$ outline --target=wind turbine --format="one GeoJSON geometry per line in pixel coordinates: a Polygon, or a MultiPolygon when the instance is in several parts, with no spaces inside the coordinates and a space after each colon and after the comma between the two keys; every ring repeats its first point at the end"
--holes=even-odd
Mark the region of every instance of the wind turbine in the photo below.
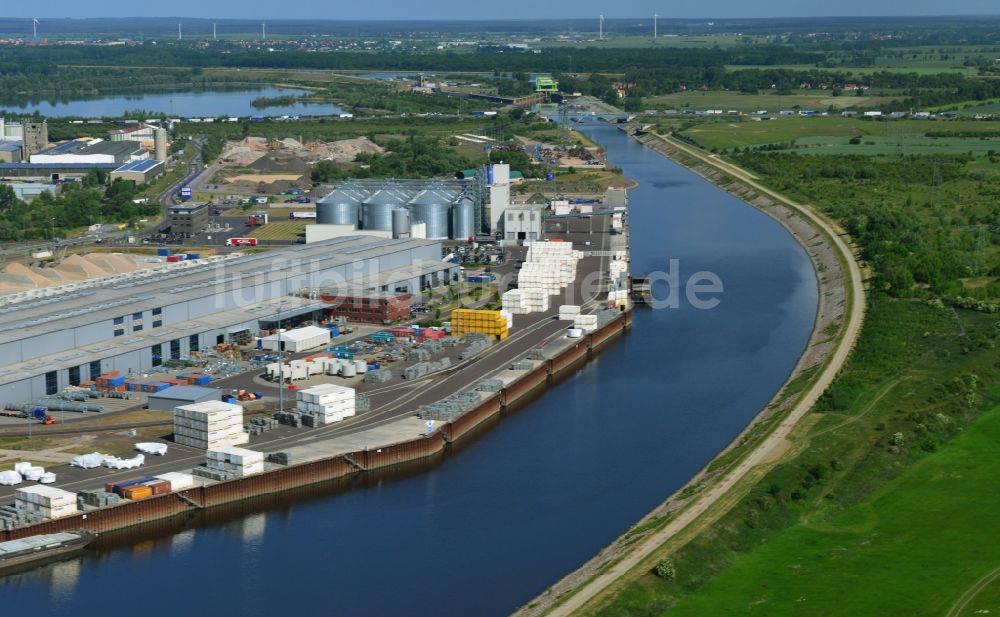
{"type": "Polygon", "coordinates": [[[217,38],[216,23],[213,22],[213,40],[216,40],[217,38]]]}
{"type": "Polygon", "coordinates": [[[599,40],[603,40],[603,36],[604,18],[604,14],[600,15],[599,24],[599,40]]]}
{"type": "Polygon", "coordinates": [[[178,23],[178,40],[181,40],[182,38],[182,24],[180,23],[178,23]]]}
{"type": "Polygon", "coordinates": [[[266,40],[266,24],[264,23],[262,23],[262,40],[266,40]]]}
{"type": "Polygon", "coordinates": [[[653,35],[654,42],[657,38],[657,34],[658,18],[659,17],[657,13],[654,13],[654,37],[653,35]]]}
{"type": "Polygon", "coordinates": [[[33,38],[37,40],[37,27],[40,23],[38,19],[37,18],[33,18],[33,38]]]}

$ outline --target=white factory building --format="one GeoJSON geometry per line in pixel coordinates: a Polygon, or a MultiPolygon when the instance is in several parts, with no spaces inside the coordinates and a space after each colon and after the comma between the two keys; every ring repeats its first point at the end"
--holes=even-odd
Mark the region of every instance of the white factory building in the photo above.
{"type": "Polygon", "coordinates": [[[123,375],[140,372],[223,342],[259,333],[264,323],[271,327],[277,319],[322,319],[327,303],[290,295],[304,288],[332,288],[357,293],[373,291],[415,293],[458,279],[458,266],[442,261],[441,243],[422,240],[398,240],[354,236],[253,255],[237,254],[157,265],[152,268],[105,278],[19,292],[0,296],[0,404],[27,403],[116,369],[123,375]]]}
{"type": "Polygon", "coordinates": [[[133,141],[111,141],[99,139],[93,140],[75,140],[62,143],[37,153],[30,156],[30,163],[35,164],[116,164],[121,165],[131,161],[149,159],[149,152],[143,149],[140,143],[133,141]]]}

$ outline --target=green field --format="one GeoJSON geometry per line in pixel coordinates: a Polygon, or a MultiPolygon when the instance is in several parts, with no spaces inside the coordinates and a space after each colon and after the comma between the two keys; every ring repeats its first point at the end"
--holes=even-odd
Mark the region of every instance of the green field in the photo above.
{"type": "Polygon", "coordinates": [[[950,63],[938,63],[926,62],[909,64],[903,63],[891,64],[887,63],[874,66],[866,66],[860,67],[852,66],[820,67],[810,64],[760,65],[726,65],[726,69],[734,71],[751,69],[768,70],[779,70],[841,73],[847,75],[869,75],[881,72],[916,73],[922,75],[932,75],[942,73],[956,73],[966,75],[978,75],[978,70],[973,67],[967,67],[950,63]]]}
{"type": "MultiPolygon", "coordinates": [[[[998,367],[994,347],[999,335],[995,315],[945,309],[877,296],[872,301],[860,344],[841,376],[806,421],[808,443],[796,448],[716,524],[670,556],[677,572],[672,580],[645,573],[599,613],[608,617],[647,615],[942,615],[969,588],[1000,564],[1000,537],[992,531],[1000,522],[1000,419],[998,367]]],[[[977,605],[996,610],[997,591],[989,586],[977,605]]]]}
{"type": "MultiPolygon", "coordinates": [[[[1000,407],[996,407],[968,427],[968,431],[935,455],[921,461],[860,504],[828,520],[818,519],[797,524],[750,554],[734,559],[730,567],[692,597],[673,606],[669,614],[681,617],[688,615],[944,615],[958,597],[984,575],[1000,565],[1000,535],[993,533],[1000,521],[1000,462],[1000,407]]],[[[1000,611],[1000,600],[994,589],[975,604],[976,610],[1000,611]]]]}
{"type": "Polygon", "coordinates": [[[748,40],[755,41],[762,40],[762,37],[741,36],[733,34],[676,36],[662,34],[656,39],[652,39],[652,19],[650,19],[649,30],[649,36],[615,36],[613,32],[605,32],[604,40],[598,40],[598,31],[591,33],[587,38],[579,40],[545,40],[542,46],[547,47],[590,47],[613,48],[661,47],[692,48],[731,47],[739,45],[745,45],[748,40]]]}
{"type": "Polygon", "coordinates": [[[681,134],[693,140],[704,148],[722,150],[769,144],[793,144],[806,148],[797,151],[812,154],[898,154],[968,153],[983,154],[998,147],[999,142],[993,137],[972,138],[928,137],[927,133],[942,132],[981,132],[1000,131],[1000,123],[973,121],[900,120],[896,121],[874,121],[836,116],[819,117],[793,117],[762,121],[739,119],[709,121],[682,129],[681,134]],[[847,142],[856,135],[862,138],[862,144],[852,145],[847,142]]]}
{"type": "Polygon", "coordinates": [[[779,95],[772,92],[749,94],[732,91],[690,91],[680,92],[650,97],[644,100],[645,106],[649,108],[690,108],[700,110],[715,109],[751,112],[763,109],[775,113],[781,110],[804,109],[824,111],[830,108],[841,109],[852,107],[865,108],[877,108],[895,97],[842,95],[834,97],[829,90],[796,90],[787,95],[779,95]]]}
{"type": "Polygon", "coordinates": [[[261,240],[294,241],[300,235],[305,233],[305,227],[308,221],[292,220],[279,220],[269,223],[256,229],[250,235],[261,240]]]}

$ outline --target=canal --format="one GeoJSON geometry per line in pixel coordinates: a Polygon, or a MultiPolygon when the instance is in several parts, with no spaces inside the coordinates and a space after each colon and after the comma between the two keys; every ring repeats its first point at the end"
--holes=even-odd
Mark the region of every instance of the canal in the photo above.
{"type": "Polygon", "coordinates": [[[0,598],[6,614],[98,615],[126,601],[145,615],[173,615],[193,608],[197,614],[286,615],[505,615],[584,562],[696,473],[764,407],[791,371],[810,334],[817,303],[816,281],[806,254],[775,221],[604,123],[579,126],[608,150],[610,159],[640,184],[630,194],[632,268],[637,274],[667,269],[671,259],[678,260],[681,283],[698,271],[714,272],[725,286],[716,309],[693,308],[683,297],[676,309],[636,309],[632,332],[605,350],[595,361],[433,468],[391,478],[203,526],[164,532],[161,538],[115,548],[0,581],[0,598]]]}

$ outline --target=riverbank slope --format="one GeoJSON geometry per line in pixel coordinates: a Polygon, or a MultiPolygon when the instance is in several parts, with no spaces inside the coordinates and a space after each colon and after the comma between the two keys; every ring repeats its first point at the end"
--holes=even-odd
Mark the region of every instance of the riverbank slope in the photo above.
{"type": "Polygon", "coordinates": [[[782,389],[743,432],[698,475],[580,569],[572,573],[516,613],[520,615],[567,615],[598,607],[630,581],[648,571],[663,553],[679,546],[720,517],[795,445],[791,434],[843,367],[860,333],[866,309],[862,271],[843,230],[809,206],[796,203],[758,184],[753,177],[739,168],[668,137],[649,133],[638,136],[641,142],[737,196],[780,222],[807,252],[813,264],[819,288],[819,303],[815,324],[808,345],[782,389]]]}

